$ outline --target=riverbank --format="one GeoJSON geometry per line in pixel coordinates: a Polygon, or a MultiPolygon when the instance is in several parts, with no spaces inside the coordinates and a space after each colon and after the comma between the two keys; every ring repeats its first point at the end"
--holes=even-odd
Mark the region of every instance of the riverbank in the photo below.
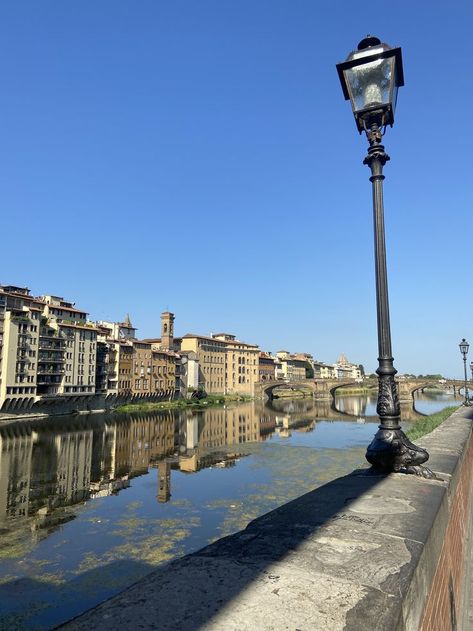
{"type": "Polygon", "coordinates": [[[213,406],[223,405],[227,403],[239,403],[252,401],[254,399],[250,396],[236,395],[209,395],[201,399],[181,399],[168,401],[141,403],[132,403],[119,406],[114,411],[119,413],[128,412],[150,411],[176,409],[194,409],[205,408],[213,406]]]}
{"type": "Polygon", "coordinates": [[[431,432],[451,416],[451,415],[462,406],[450,406],[438,412],[420,419],[421,420],[416,421],[414,425],[406,434],[410,440],[414,441],[431,432]]]}

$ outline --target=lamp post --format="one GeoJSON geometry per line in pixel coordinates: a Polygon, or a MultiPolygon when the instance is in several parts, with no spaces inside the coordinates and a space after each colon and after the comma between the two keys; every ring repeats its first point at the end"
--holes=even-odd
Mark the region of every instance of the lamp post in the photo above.
{"type": "Polygon", "coordinates": [[[471,379],[472,383],[473,381],[473,361],[471,362],[470,363],[471,379]]]}
{"type": "Polygon", "coordinates": [[[466,366],[468,350],[469,350],[469,344],[464,337],[459,344],[460,351],[463,356],[464,368],[465,393],[465,400],[463,404],[466,406],[470,405],[468,388],[467,381],[467,368],[466,366]]]}
{"type": "Polygon", "coordinates": [[[381,140],[387,125],[393,126],[397,92],[397,88],[404,85],[401,49],[391,47],[372,36],[368,36],[360,42],[356,51],[351,52],[345,62],[336,65],[345,99],[350,99],[358,131],[365,132],[369,143],[368,153],[363,162],[371,169],[374,228],[378,346],[378,390],[377,411],[380,421],[379,428],[367,450],[366,457],[374,469],[384,472],[403,472],[432,477],[432,472],[421,466],[429,457],[428,452],[410,442],[402,430],[400,420],[400,407],[395,379],[396,370],[393,364],[390,327],[385,240],[383,194],[383,168],[389,157],[385,152],[381,140]]]}

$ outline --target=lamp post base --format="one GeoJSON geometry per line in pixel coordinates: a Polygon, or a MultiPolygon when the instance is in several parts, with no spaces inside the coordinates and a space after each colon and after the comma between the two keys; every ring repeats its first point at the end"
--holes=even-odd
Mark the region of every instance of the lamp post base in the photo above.
{"type": "Polygon", "coordinates": [[[422,466],[429,458],[428,452],[424,449],[417,446],[409,440],[401,429],[388,429],[380,427],[373,440],[367,449],[366,458],[371,465],[376,469],[382,472],[387,473],[396,472],[413,474],[428,478],[435,478],[435,474],[429,469],[422,466]]]}

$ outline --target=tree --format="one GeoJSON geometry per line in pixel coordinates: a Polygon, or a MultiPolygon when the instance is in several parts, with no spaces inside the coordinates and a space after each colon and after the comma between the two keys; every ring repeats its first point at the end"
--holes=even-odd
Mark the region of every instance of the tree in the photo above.
{"type": "Polygon", "coordinates": [[[312,365],[311,365],[309,361],[306,361],[305,364],[306,379],[313,379],[314,377],[314,370],[312,365]]]}

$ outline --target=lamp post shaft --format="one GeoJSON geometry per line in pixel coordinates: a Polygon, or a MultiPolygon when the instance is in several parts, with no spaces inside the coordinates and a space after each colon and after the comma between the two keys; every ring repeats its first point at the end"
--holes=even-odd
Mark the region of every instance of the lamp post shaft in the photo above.
{"type": "Polygon", "coordinates": [[[469,405],[469,396],[468,385],[467,372],[467,368],[466,364],[467,360],[466,353],[463,354],[464,367],[464,371],[465,389],[465,405],[469,405]]]}
{"type": "Polygon", "coordinates": [[[400,418],[400,407],[397,391],[397,387],[394,377],[397,372],[394,367],[392,353],[390,323],[387,273],[384,216],[383,183],[384,179],[383,168],[389,157],[384,151],[384,147],[381,143],[381,134],[377,126],[373,125],[372,129],[368,132],[368,138],[370,145],[367,156],[364,161],[371,169],[370,181],[372,182],[375,267],[378,345],[378,394],[377,411],[383,428],[397,430],[401,429],[400,418]]]}
{"type": "Polygon", "coordinates": [[[384,219],[383,184],[383,167],[389,159],[381,142],[382,135],[377,124],[372,124],[367,133],[369,148],[364,163],[370,167],[373,201],[375,270],[376,276],[377,326],[378,334],[378,390],[377,411],[380,421],[378,430],[366,453],[366,458],[375,468],[384,472],[399,471],[415,473],[429,477],[433,475],[428,469],[420,467],[429,457],[427,451],[411,443],[402,431],[400,419],[400,407],[395,376],[397,372],[394,366],[392,354],[389,309],[384,219]]]}

